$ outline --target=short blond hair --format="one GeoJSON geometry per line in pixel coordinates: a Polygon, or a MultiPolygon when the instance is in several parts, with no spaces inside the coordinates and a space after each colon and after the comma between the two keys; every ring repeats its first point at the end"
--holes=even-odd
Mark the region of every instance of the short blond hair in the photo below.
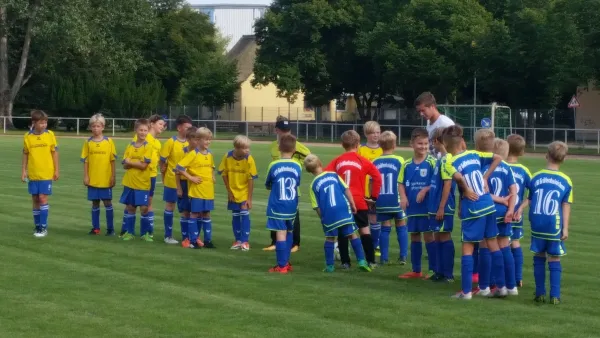
{"type": "Polygon", "coordinates": [[[322,164],[318,156],[313,154],[311,154],[306,157],[304,161],[304,165],[307,171],[311,173],[315,172],[317,168],[322,167],[322,164]]]}
{"type": "Polygon", "coordinates": [[[96,113],[90,118],[89,123],[90,126],[96,123],[100,123],[103,126],[105,126],[105,120],[104,116],[100,113],[96,113]]]}
{"type": "Polygon", "coordinates": [[[348,130],[344,132],[341,134],[342,145],[345,150],[353,149],[358,147],[360,143],[360,136],[356,131],[352,130],[348,130]]]}
{"type": "Polygon", "coordinates": [[[378,129],[380,132],[381,128],[378,122],[374,121],[368,121],[364,124],[363,131],[365,135],[365,136],[376,132],[378,129]]]}
{"type": "Polygon", "coordinates": [[[485,129],[480,129],[476,131],[475,136],[475,145],[477,150],[488,152],[493,152],[494,148],[495,134],[492,129],[484,128],[485,129]]]}
{"type": "Polygon", "coordinates": [[[397,139],[396,135],[391,131],[384,131],[380,136],[379,141],[378,139],[379,146],[383,149],[381,150],[388,151],[394,149],[397,139]]]}
{"type": "Polygon", "coordinates": [[[521,156],[524,154],[526,146],[526,142],[524,138],[520,135],[516,134],[512,134],[507,137],[507,141],[509,145],[509,155],[514,156],[521,156]]]}
{"type": "Polygon", "coordinates": [[[563,162],[564,162],[568,152],[568,148],[567,144],[561,141],[554,141],[548,145],[548,152],[547,154],[548,160],[554,163],[559,164],[563,162]]]}
{"type": "Polygon", "coordinates": [[[197,137],[197,132],[198,128],[193,126],[192,126],[186,130],[186,139],[192,139],[197,137]]]}
{"type": "Polygon", "coordinates": [[[504,159],[505,161],[508,156],[509,152],[509,146],[508,142],[504,140],[499,138],[495,138],[494,143],[494,153],[502,157],[503,161],[504,159]]]}
{"type": "Polygon", "coordinates": [[[213,134],[212,134],[211,130],[206,127],[201,127],[197,129],[196,133],[196,137],[197,137],[201,139],[212,139],[213,134]]]}
{"type": "Polygon", "coordinates": [[[440,143],[443,143],[443,135],[445,128],[440,127],[433,130],[432,137],[431,136],[432,141],[436,141],[440,143]]]}
{"type": "Polygon", "coordinates": [[[250,147],[251,140],[246,136],[244,135],[237,135],[233,140],[233,142],[234,148],[238,149],[243,148],[250,147]]]}

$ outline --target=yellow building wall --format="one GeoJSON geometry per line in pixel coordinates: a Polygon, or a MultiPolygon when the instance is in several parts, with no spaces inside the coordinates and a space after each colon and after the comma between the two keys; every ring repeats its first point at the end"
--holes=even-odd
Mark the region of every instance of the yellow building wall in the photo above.
{"type": "Polygon", "coordinates": [[[600,90],[596,89],[594,83],[590,83],[587,87],[579,87],[577,90],[577,99],[581,106],[575,110],[575,129],[595,129],[592,131],[576,130],[576,140],[594,141],[597,140],[598,136],[596,129],[600,129],[600,90]]]}
{"type": "Polygon", "coordinates": [[[291,120],[315,120],[315,112],[312,110],[305,110],[304,99],[304,95],[299,93],[294,103],[289,103],[285,98],[277,97],[277,89],[275,85],[271,84],[255,88],[250,84],[254,77],[253,73],[248,79],[241,84],[238,100],[240,112],[240,121],[257,121],[274,122],[278,115],[286,116],[291,120]]]}

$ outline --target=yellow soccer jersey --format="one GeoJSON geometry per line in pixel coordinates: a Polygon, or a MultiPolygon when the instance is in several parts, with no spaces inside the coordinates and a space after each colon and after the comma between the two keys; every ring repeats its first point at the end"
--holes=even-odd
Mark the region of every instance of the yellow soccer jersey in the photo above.
{"type": "Polygon", "coordinates": [[[53,131],[46,130],[40,134],[36,134],[33,129],[24,135],[23,153],[28,155],[27,171],[29,180],[37,181],[42,180],[52,180],[53,178],[55,169],[52,154],[58,150],[58,145],[55,137],[53,131]]]}
{"type": "MultiPolygon", "coordinates": [[[[187,140],[182,142],[183,141],[178,140],[177,136],[174,136],[166,141],[160,151],[160,161],[166,163],[167,167],[164,178],[164,186],[169,188],[176,189],[176,180],[174,170],[178,163],[185,157],[185,153],[184,149],[188,146],[187,140]]],[[[184,176],[179,177],[183,180],[185,180],[184,176]]]]}
{"type": "Polygon", "coordinates": [[[209,151],[205,154],[196,149],[195,149],[185,155],[185,156],[176,166],[178,170],[187,171],[190,175],[201,178],[202,182],[199,184],[195,184],[189,181],[188,188],[188,196],[192,198],[198,198],[208,200],[214,200],[214,193],[215,187],[213,179],[214,167],[215,169],[214,159],[212,153],[209,151]]]}
{"type": "MultiPolygon", "coordinates": [[[[300,142],[296,140],[296,151],[292,157],[292,159],[303,167],[304,160],[307,156],[311,154],[310,150],[304,145],[300,142]]],[[[281,158],[278,141],[276,140],[271,143],[270,150],[271,156],[273,161],[279,160],[281,158]]]]}
{"type": "MultiPolygon", "coordinates": [[[[379,147],[373,148],[365,144],[359,147],[358,154],[366,158],[370,161],[372,162],[383,154],[383,151],[381,147],[379,147]]],[[[368,176],[366,177],[365,188],[365,194],[366,198],[371,196],[370,177],[368,176]]]]}
{"type": "Polygon", "coordinates": [[[241,203],[247,200],[248,194],[248,180],[258,178],[258,176],[255,162],[252,156],[250,155],[241,159],[236,159],[233,155],[233,151],[230,151],[224,155],[222,160],[219,166],[218,173],[223,176],[227,177],[228,182],[236,203],[241,203]]]}
{"type": "MultiPolygon", "coordinates": [[[[150,190],[151,182],[151,178],[150,165],[144,170],[133,168],[127,169],[121,183],[126,187],[137,190],[150,190]]],[[[142,163],[151,163],[154,151],[154,147],[147,142],[144,142],[140,147],[136,147],[134,141],[127,146],[122,160],[126,159],[130,161],[142,163]]]]}
{"type": "Polygon", "coordinates": [[[89,186],[97,188],[110,188],[110,180],[113,175],[111,164],[117,157],[116,149],[113,140],[107,137],[98,142],[91,137],[83,145],[81,156],[81,161],[87,163],[88,163],[89,186]]]}
{"type": "MultiPolygon", "coordinates": [[[[147,134],[146,138],[146,142],[153,146],[153,156],[151,159],[150,165],[149,165],[151,176],[149,177],[157,177],[158,173],[158,165],[161,149],[161,144],[159,140],[154,137],[150,134],[147,134]]],[[[133,141],[137,143],[137,135],[134,135],[133,141]]]]}

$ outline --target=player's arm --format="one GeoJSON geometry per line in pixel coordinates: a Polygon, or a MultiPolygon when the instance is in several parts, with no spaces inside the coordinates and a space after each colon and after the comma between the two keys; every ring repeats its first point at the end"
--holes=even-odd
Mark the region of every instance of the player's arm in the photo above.
{"type": "Polygon", "coordinates": [[[177,173],[176,171],[175,176],[175,180],[177,193],[178,197],[182,197],[183,195],[183,191],[181,183],[181,176],[178,171],[177,173]]]}
{"type": "Polygon", "coordinates": [[[381,174],[377,168],[372,162],[368,162],[366,167],[367,171],[366,174],[371,177],[371,199],[375,201],[378,197],[381,189],[382,183],[382,181],[381,174]]]}
{"type": "Polygon", "coordinates": [[[443,180],[451,179],[455,181],[462,192],[463,197],[473,201],[477,201],[479,197],[467,184],[462,174],[459,173],[454,167],[451,162],[445,160],[445,164],[441,166],[442,171],[441,175],[443,180]]]}
{"type": "Polygon", "coordinates": [[[318,205],[315,193],[314,192],[313,185],[311,184],[309,195],[310,197],[312,209],[313,208],[316,212],[320,219],[321,217],[321,211],[318,205]]]}
{"type": "Polygon", "coordinates": [[[441,198],[439,206],[436,215],[436,219],[439,221],[443,220],[443,219],[445,212],[445,207],[448,201],[450,194],[452,186],[452,180],[444,180],[443,182],[443,186],[441,198]]]}
{"type": "Polygon", "coordinates": [[[53,180],[55,181],[59,179],[59,163],[58,146],[54,134],[52,134],[52,140],[53,144],[51,146],[51,151],[54,168],[54,173],[53,180]]]}
{"type": "Polygon", "coordinates": [[[160,150],[159,159],[159,165],[160,171],[163,175],[163,182],[164,180],[164,176],[166,172],[168,159],[173,148],[173,140],[169,139],[160,150]]]}
{"type": "Polygon", "coordinates": [[[357,213],[357,208],[351,192],[349,188],[346,188],[344,192],[346,197],[348,200],[350,204],[353,215],[357,213]]]}
{"type": "Polygon", "coordinates": [[[400,172],[398,180],[399,184],[398,185],[398,190],[400,197],[401,207],[405,212],[408,205],[409,205],[408,200],[406,193],[405,180],[405,176],[406,166],[403,166],[400,172]]]}
{"type": "Polygon", "coordinates": [[[510,185],[509,190],[508,203],[508,207],[507,212],[505,216],[505,223],[510,223],[512,220],[514,216],[514,209],[516,204],[517,196],[517,184],[515,183],[510,185]]]}
{"type": "Polygon", "coordinates": [[[479,153],[480,157],[490,158],[493,160],[492,161],[487,171],[484,173],[483,178],[485,184],[487,185],[490,175],[494,172],[497,167],[502,161],[502,157],[496,154],[490,153],[479,153]]]}
{"type": "Polygon", "coordinates": [[[421,189],[417,195],[416,202],[418,203],[422,203],[430,189],[430,186],[427,186],[422,189],[421,189]]]}
{"type": "Polygon", "coordinates": [[[503,197],[497,196],[493,194],[490,194],[494,203],[498,204],[502,204],[503,205],[508,206],[508,200],[510,196],[503,197]]]}
{"type": "Polygon", "coordinates": [[[24,142],[24,145],[22,159],[22,172],[21,179],[24,183],[25,182],[27,178],[28,160],[28,150],[26,142],[24,142]]]}
{"type": "Polygon", "coordinates": [[[258,174],[256,166],[254,159],[252,155],[248,155],[249,176],[250,176],[248,182],[248,194],[246,202],[247,208],[250,209],[252,208],[252,202],[254,186],[254,180],[258,178],[258,174]]]}
{"type": "Polygon", "coordinates": [[[570,217],[571,207],[570,203],[566,202],[564,202],[563,204],[562,202],[562,207],[563,227],[561,239],[562,240],[567,240],[568,238],[569,225],[570,217]]]}
{"type": "Polygon", "coordinates": [[[270,163],[268,167],[266,180],[265,182],[265,186],[267,190],[271,190],[273,182],[272,183],[272,178],[271,171],[273,162],[270,163]]]}
{"type": "Polygon", "coordinates": [[[84,186],[88,186],[89,184],[89,170],[88,155],[89,157],[88,148],[88,143],[86,140],[83,145],[80,159],[83,163],[83,182],[84,186]]]}

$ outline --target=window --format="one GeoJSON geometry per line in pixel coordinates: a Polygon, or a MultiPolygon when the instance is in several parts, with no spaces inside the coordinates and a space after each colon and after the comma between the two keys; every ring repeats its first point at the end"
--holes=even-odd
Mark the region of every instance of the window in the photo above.
{"type": "Polygon", "coordinates": [[[208,16],[209,17],[209,21],[214,24],[215,22],[214,8],[200,8],[199,11],[204,14],[208,16]]]}

